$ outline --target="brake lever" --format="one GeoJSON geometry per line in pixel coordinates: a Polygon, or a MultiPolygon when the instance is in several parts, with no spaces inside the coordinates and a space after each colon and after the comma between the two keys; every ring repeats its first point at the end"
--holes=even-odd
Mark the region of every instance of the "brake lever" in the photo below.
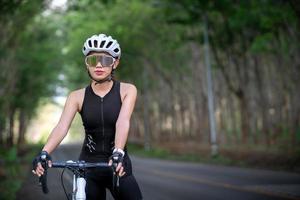
{"type": "Polygon", "coordinates": [[[44,169],[44,174],[39,177],[39,184],[41,185],[43,193],[47,194],[49,191],[47,185],[47,173],[48,165],[46,160],[42,160],[41,164],[44,169]]]}
{"type": "Polygon", "coordinates": [[[120,178],[117,173],[116,170],[118,164],[117,163],[113,163],[112,165],[113,171],[113,187],[117,192],[119,188],[119,178],[120,178]]]}

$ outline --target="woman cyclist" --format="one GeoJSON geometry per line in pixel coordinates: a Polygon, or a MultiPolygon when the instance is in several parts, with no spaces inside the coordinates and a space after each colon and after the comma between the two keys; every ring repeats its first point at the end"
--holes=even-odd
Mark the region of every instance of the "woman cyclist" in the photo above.
{"type": "Polygon", "coordinates": [[[39,156],[34,159],[34,168],[33,173],[40,176],[45,172],[39,161],[41,155],[46,155],[49,161],[49,166],[51,166],[51,159],[50,155],[53,151],[60,143],[66,135],[76,113],[79,112],[81,116],[85,130],[85,138],[79,158],[87,162],[109,162],[109,164],[117,163],[115,171],[120,178],[118,190],[113,189],[111,170],[97,169],[92,169],[87,172],[87,176],[86,194],[88,200],[97,200],[106,198],[106,187],[110,190],[115,199],[138,200],[143,198],[138,185],[132,173],[131,162],[126,149],[126,143],[130,124],[130,120],[135,104],[137,93],[136,87],[134,85],[117,81],[113,79],[113,74],[119,63],[121,54],[121,50],[118,42],[110,36],[102,34],[92,36],[85,41],[82,51],[85,57],[86,68],[91,81],[87,87],[71,92],[66,101],[65,106],[60,119],[58,123],[51,133],[39,156]]]}

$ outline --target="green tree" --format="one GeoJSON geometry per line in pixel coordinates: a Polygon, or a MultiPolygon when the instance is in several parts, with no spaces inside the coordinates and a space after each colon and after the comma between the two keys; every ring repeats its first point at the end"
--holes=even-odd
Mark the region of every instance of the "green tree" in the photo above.
{"type": "Polygon", "coordinates": [[[4,38],[1,42],[1,51],[4,51],[1,55],[0,60],[2,70],[0,79],[2,83],[0,102],[1,113],[0,120],[0,141],[9,146],[13,145],[17,139],[19,143],[24,143],[24,135],[29,120],[33,115],[42,97],[51,97],[54,93],[60,71],[60,61],[59,56],[61,53],[59,42],[53,43],[53,40],[59,41],[63,40],[54,33],[58,30],[57,21],[50,22],[48,17],[43,16],[44,6],[44,2],[40,1],[31,1],[30,3],[25,1],[20,1],[20,3],[8,1],[10,2],[3,2],[3,11],[0,23],[1,27],[0,33],[4,38]],[[15,133],[15,121],[19,120],[19,133],[15,133]]]}

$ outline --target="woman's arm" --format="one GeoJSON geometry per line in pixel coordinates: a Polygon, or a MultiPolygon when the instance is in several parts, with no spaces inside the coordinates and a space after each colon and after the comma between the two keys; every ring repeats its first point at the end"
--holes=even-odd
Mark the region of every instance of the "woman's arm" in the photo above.
{"type": "Polygon", "coordinates": [[[126,144],[127,139],[130,125],[130,119],[135,105],[137,94],[137,90],[135,86],[131,84],[123,83],[121,83],[121,89],[122,105],[116,125],[115,147],[115,148],[123,150],[126,144]]]}
{"type": "Polygon", "coordinates": [[[68,131],[74,117],[77,111],[79,111],[79,102],[81,90],[79,90],[71,92],[66,101],[63,112],[62,113],[59,121],[55,128],[52,131],[42,151],[46,151],[50,154],[60,143],[66,135],[68,131]]]}

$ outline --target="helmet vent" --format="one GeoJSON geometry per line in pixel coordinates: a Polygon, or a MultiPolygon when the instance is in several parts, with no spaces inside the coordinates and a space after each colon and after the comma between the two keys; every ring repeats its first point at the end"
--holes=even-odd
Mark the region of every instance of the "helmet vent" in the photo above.
{"type": "Polygon", "coordinates": [[[89,47],[92,47],[92,44],[90,39],[88,42],[89,47]]]}
{"type": "Polygon", "coordinates": [[[96,40],[94,40],[94,47],[97,47],[98,45],[98,41],[96,40]]]}
{"type": "Polygon", "coordinates": [[[83,47],[84,52],[86,49],[86,47],[83,47]]]}
{"type": "Polygon", "coordinates": [[[119,48],[117,48],[113,50],[115,51],[113,52],[118,53],[119,52],[119,48]]]}
{"type": "Polygon", "coordinates": [[[101,48],[104,46],[105,42],[105,40],[101,42],[100,47],[101,48]]]}
{"type": "Polygon", "coordinates": [[[106,46],[106,48],[109,48],[113,42],[111,40],[106,46]]]}

